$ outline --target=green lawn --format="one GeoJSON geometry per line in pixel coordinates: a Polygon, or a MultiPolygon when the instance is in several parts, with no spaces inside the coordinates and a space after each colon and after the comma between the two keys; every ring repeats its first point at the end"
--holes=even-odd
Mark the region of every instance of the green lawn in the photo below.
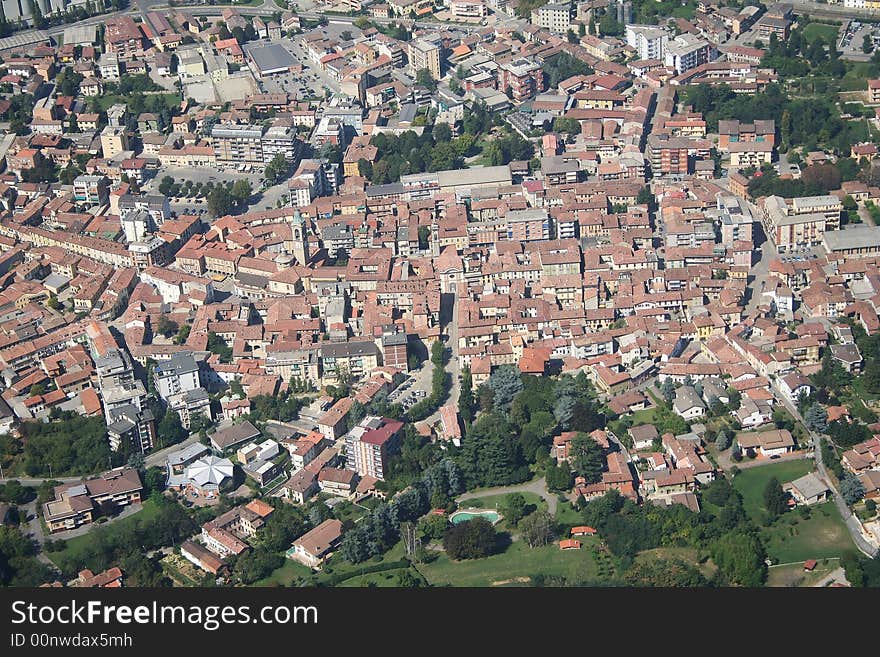
{"type": "Polygon", "coordinates": [[[635,560],[638,563],[647,563],[659,561],[681,561],[695,567],[708,579],[712,577],[717,569],[717,567],[709,558],[701,563],[700,553],[697,549],[681,547],[660,547],[640,552],[636,555],[635,560]]]}
{"type": "MultiPolygon", "coordinates": [[[[285,564],[275,571],[269,576],[257,582],[255,586],[290,586],[300,577],[309,579],[314,583],[327,583],[332,579],[343,580],[335,582],[334,586],[341,586],[346,585],[347,579],[341,579],[347,576],[360,578],[380,575],[383,573],[369,573],[362,575],[362,569],[372,567],[385,563],[389,564],[399,562],[404,556],[404,547],[401,541],[379,559],[371,559],[359,564],[353,564],[347,561],[337,552],[324,564],[322,572],[313,571],[309,568],[291,559],[286,559],[285,564]]],[[[389,570],[401,570],[401,567],[393,567],[389,570]]]]}
{"type": "Polygon", "coordinates": [[[745,509],[750,517],[758,523],[765,516],[763,493],[768,481],[775,476],[782,485],[806,474],[814,469],[814,462],[810,459],[804,459],[777,463],[771,463],[742,470],[733,480],[733,485],[742,495],[745,509]]]}
{"type": "Polygon", "coordinates": [[[285,564],[265,578],[256,582],[253,586],[292,586],[295,581],[300,577],[305,578],[310,577],[313,572],[310,568],[292,559],[285,559],[285,564]]]}
{"type": "MultiPolygon", "coordinates": [[[[459,509],[465,509],[469,507],[484,509],[494,509],[503,507],[506,502],[506,498],[508,494],[501,494],[497,495],[493,495],[472,499],[462,500],[459,504],[459,509]]],[[[529,505],[534,505],[539,509],[547,509],[546,503],[541,496],[530,492],[522,492],[521,494],[529,505]]]]}
{"type": "Polygon", "coordinates": [[[814,570],[810,572],[804,571],[802,563],[768,568],[767,587],[811,587],[838,567],[839,561],[834,559],[820,561],[814,570]]]}
{"type": "Polygon", "coordinates": [[[819,36],[827,43],[834,43],[836,46],[840,26],[812,22],[803,29],[803,35],[807,40],[811,41],[819,36]]]}
{"type": "Polygon", "coordinates": [[[856,550],[848,531],[833,501],[811,507],[810,519],[805,519],[796,511],[786,513],[767,528],[762,528],[761,533],[768,555],[774,562],[785,563],[834,557],[840,557],[844,552],[856,550]]]}
{"type": "Polygon", "coordinates": [[[527,584],[531,576],[538,574],[564,576],[572,580],[586,580],[600,577],[599,565],[588,547],[598,543],[598,539],[593,537],[582,537],[583,548],[579,550],[561,551],[556,541],[546,546],[531,549],[522,540],[511,543],[503,553],[480,559],[453,562],[443,552],[430,564],[418,564],[417,568],[432,585],[471,586],[483,587],[527,584]]]}
{"type": "Polygon", "coordinates": [[[567,501],[565,502],[557,502],[556,521],[564,528],[570,529],[571,527],[583,525],[584,523],[581,513],[573,508],[572,504],[567,501]]]}
{"type": "Polygon", "coordinates": [[[424,578],[413,568],[404,569],[404,568],[363,575],[358,575],[350,578],[339,584],[340,587],[354,587],[375,586],[380,588],[395,587],[399,586],[399,578],[403,573],[408,572],[414,577],[424,583],[424,578]]]}
{"type": "MultiPolygon", "coordinates": [[[[637,426],[645,424],[654,424],[657,406],[653,406],[649,408],[636,411],[631,415],[632,421],[631,426],[637,426]]],[[[626,429],[622,428],[620,420],[609,425],[612,431],[627,447],[632,447],[632,441],[626,429]]]]}
{"type": "MultiPolygon", "coordinates": [[[[71,559],[81,562],[85,561],[85,556],[83,556],[83,549],[92,541],[89,532],[80,536],[66,540],[65,550],[53,552],[48,552],[47,556],[54,561],[58,558],[71,559]]],[[[148,520],[158,514],[158,507],[148,498],[142,505],[142,510],[124,518],[110,523],[114,530],[122,530],[131,525],[139,519],[143,521],[148,520]]],[[[94,528],[102,526],[106,523],[95,523],[94,528]]],[[[53,538],[51,535],[47,538],[53,538]]]]}
{"type": "Polygon", "coordinates": [[[343,501],[334,508],[335,517],[344,523],[349,520],[355,522],[369,513],[369,510],[358,505],[356,505],[348,501],[343,501]]]}

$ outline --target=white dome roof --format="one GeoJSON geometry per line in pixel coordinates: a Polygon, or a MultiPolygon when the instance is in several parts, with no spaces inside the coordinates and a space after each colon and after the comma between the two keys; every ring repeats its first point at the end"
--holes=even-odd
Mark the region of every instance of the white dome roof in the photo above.
{"type": "Polygon", "coordinates": [[[192,463],[187,469],[187,476],[195,485],[200,487],[209,486],[219,486],[228,478],[232,478],[234,466],[229,459],[208,455],[192,463]]]}

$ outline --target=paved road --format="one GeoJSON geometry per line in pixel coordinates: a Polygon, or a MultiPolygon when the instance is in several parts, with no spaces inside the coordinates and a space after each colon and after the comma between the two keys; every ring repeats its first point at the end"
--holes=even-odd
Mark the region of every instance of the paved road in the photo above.
{"type": "MultiPolygon", "coordinates": [[[[873,558],[878,554],[878,548],[866,540],[862,532],[862,526],[856,517],[851,511],[829,477],[822,457],[821,444],[821,436],[816,432],[808,431],[813,444],[814,456],[819,475],[828,485],[832,491],[833,500],[845,522],[855,544],[865,554],[873,558]]],[[[779,390],[775,381],[770,383],[777,400],[781,402],[797,421],[801,423],[806,429],[803,419],[796,406],[790,402],[784,394],[779,390]]]]}
{"type": "Polygon", "coordinates": [[[814,584],[813,587],[817,587],[820,588],[829,586],[835,583],[840,583],[849,586],[849,581],[846,579],[845,568],[839,567],[814,584]]]}
{"type": "Polygon", "coordinates": [[[170,453],[184,448],[199,441],[199,437],[198,434],[191,434],[188,438],[181,442],[170,447],[159,450],[149,455],[145,458],[145,463],[147,468],[155,466],[161,466],[165,464],[166,457],[170,453]]]}
{"type": "Polygon", "coordinates": [[[22,484],[23,486],[36,487],[40,486],[44,481],[58,481],[62,483],[73,483],[81,481],[83,477],[62,477],[30,478],[14,477],[15,476],[0,479],[0,485],[15,480],[22,484]]]}
{"type": "Polygon", "coordinates": [[[814,457],[812,451],[800,451],[774,459],[764,459],[766,458],[752,460],[746,459],[738,463],[733,461],[730,457],[730,450],[726,450],[723,454],[718,454],[718,464],[726,471],[735,466],[742,470],[789,461],[801,460],[814,457]]]}
{"type": "Polygon", "coordinates": [[[478,499],[484,497],[520,492],[528,492],[536,494],[543,498],[548,503],[548,509],[551,514],[555,515],[558,501],[557,497],[547,491],[544,478],[540,478],[523,484],[489,488],[473,492],[460,495],[455,501],[462,502],[471,499],[478,499]]]}
{"type": "MultiPolygon", "coordinates": [[[[199,438],[198,434],[192,434],[190,437],[183,441],[170,447],[157,451],[149,455],[145,459],[146,468],[164,465],[166,457],[169,453],[183,448],[194,443],[198,442],[199,438]]],[[[75,483],[83,480],[84,476],[72,477],[49,477],[39,478],[17,477],[12,477],[0,478],[0,484],[4,484],[10,481],[15,480],[25,486],[37,487],[46,481],[58,481],[62,483],[75,483]]]]}

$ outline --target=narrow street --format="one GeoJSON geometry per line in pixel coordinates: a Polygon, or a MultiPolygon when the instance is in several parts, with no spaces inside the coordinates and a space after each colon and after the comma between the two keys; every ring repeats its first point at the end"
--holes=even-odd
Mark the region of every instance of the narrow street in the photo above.
{"type": "Polygon", "coordinates": [[[771,385],[775,396],[800,424],[808,431],[813,445],[815,462],[819,475],[831,489],[834,502],[844,520],[854,542],[861,551],[872,558],[878,554],[878,548],[866,540],[862,532],[861,524],[848,507],[839,491],[833,484],[827,472],[823,459],[821,449],[821,437],[818,433],[808,430],[796,406],[789,401],[773,381],[771,385]]]}
{"type": "Polygon", "coordinates": [[[527,492],[536,494],[543,498],[547,503],[549,512],[555,516],[558,501],[556,496],[547,491],[544,477],[522,484],[489,488],[460,495],[456,500],[459,503],[472,499],[519,492],[527,492]]]}

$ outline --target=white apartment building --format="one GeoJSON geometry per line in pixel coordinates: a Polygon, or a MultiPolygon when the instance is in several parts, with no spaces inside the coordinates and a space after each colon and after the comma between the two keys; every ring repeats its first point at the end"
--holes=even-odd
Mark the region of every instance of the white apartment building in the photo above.
{"type": "Polygon", "coordinates": [[[669,35],[664,29],[657,26],[648,25],[628,24],[625,28],[626,41],[628,45],[638,51],[638,58],[643,60],[650,59],[663,60],[667,43],[669,39],[669,35]]]}

